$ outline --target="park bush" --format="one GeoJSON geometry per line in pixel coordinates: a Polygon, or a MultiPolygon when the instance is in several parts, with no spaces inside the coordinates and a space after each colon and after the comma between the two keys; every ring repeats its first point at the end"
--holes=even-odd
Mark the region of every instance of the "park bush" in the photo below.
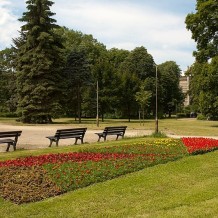
{"type": "Polygon", "coordinates": [[[207,117],[202,114],[198,114],[197,119],[200,120],[207,120],[207,117]]]}
{"type": "Polygon", "coordinates": [[[189,118],[190,116],[190,114],[188,113],[177,113],[176,116],[178,118],[189,118]]]}

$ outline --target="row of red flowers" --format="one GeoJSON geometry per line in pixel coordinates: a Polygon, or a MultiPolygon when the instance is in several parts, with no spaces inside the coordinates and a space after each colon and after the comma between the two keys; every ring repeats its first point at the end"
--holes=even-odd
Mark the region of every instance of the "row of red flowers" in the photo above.
{"type": "Polygon", "coordinates": [[[58,163],[63,163],[69,161],[77,162],[90,161],[88,160],[95,161],[99,161],[103,159],[120,159],[129,158],[129,159],[133,158],[139,155],[134,154],[130,154],[112,153],[98,153],[78,152],[71,152],[69,153],[65,153],[51,154],[36,156],[29,156],[24,158],[20,158],[13,160],[0,161],[0,167],[19,166],[40,166],[49,163],[53,163],[51,164],[58,163]]]}
{"type": "Polygon", "coordinates": [[[218,149],[218,140],[209,138],[197,137],[199,138],[192,137],[188,138],[182,138],[183,145],[184,144],[187,148],[189,153],[192,153],[205,152],[213,150],[218,149]]]}
{"type": "Polygon", "coordinates": [[[130,159],[141,156],[145,156],[149,159],[153,159],[156,155],[156,157],[169,156],[175,156],[171,154],[165,155],[167,154],[131,154],[111,153],[92,153],[76,152],[66,153],[52,154],[36,156],[31,156],[23,158],[20,158],[13,160],[0,161],[0,169],[1,167],[5,167],[18,166],[16,167],[24,166],[28,166],[26,167],[33,166],[39,166],[50,163],[51,164],[60,163],[64,163],[69,161],[74,162],[79,162],[92,161],[97,162],[102,160],[113,159],[113,160],[120,159],[130,159]]]}

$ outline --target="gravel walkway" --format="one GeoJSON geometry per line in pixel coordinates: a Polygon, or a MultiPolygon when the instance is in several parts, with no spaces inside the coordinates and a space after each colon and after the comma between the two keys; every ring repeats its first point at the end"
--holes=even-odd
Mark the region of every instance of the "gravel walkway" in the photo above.
{"type": "MultiPolygon", "coordinates": [[[[0,131],[5,131],[22,130],[22,134],[19,138],[18,140],[17,149],[29,149],[33,150],[41,148],[47,148],[49,144],[49,139],[46,138],[46,136],[50,136],[54,135],[57,129],[70,128],[70,127],[54,125],[38,126],[17,126],[5,124],[0,124],[0,131]]],[[[94,133],[103,131],[98,129],[94,130],[93,129],[91,130],[87,130],[87,131],[84,138],[84,143],[90,143],[97,142],[98,138],[98,136],[94,133]]],[[[125,137],[132,137],[139,136],[148,135],[152,133],[152,131],[144,130],[128,130],[128,127],[125,134],[125,137]]],[[[59,141],[59,146],[68,145],[75,143],[75,139],[65,139],[59,141]]],[[[1,144],[0,147],[0,152],[5,152],[6,146],[6,144],[1,144]]],[[[110,136],[106,138],[108,139],[106,140],[115,140],[115,136],[110,136]]],[[[80,140],[77,142],[80,143],[80,140]]],[[[10,150],[12,149],[11,147],[10,150]]]]}

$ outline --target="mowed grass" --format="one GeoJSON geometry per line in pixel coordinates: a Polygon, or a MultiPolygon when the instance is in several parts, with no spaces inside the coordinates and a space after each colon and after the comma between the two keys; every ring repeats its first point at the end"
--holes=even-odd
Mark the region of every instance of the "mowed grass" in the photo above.
{"type": "Polygon", "coordinates": [[[217,217],[218,211],[218,151],[214,151],[203,155],[189,156],[179,160],[165,164],[155,166],[108,181],[100,183],[56,197],[47,199],[41,202],[19,205],[7,202],[0,198],[0,217],[8,218],[11,217],[31,217],[50,218],[63,217],[67,218],[78,217],[171,217],[217,217]]]}
{"type": "MultiPolygon", "coordinates": [[[[203,121],[191,118],[184,119],[159,119],[159,131],[168,134],[178,135],[197,136],[218,136],[218,121],[203,121]]],[[[86,127],[90,130],[93,129],[98,130],[102,130],[106,126],[117,126],[124,125],[128,126],[127,130],[138,129],[142,129],[147,130],[154,131],[155,127],[155,123],[153,119],[145,120],[144,124],[138,120],[131,120],[130,122],[126,119],[105,119],[104,122],[100,122],[99,128],[96,125],[96,119],[82,119],[82,123],[80,124],[72,118],[61,118],[59,119],[55,119],[53,124],[44,124],[48,126],[48,125],[55,126],[55,125],[62,126],[67,128],[86,127]]],[[[23,124],[19,122],[16,122],[15,118],[0,118],[0,124],[15,125],[26,125],[28,124],[23,124]]]]}
{"type": "MultiPolygon", "coordinates": [[[[54,198],[50,198],[40,202],[20,205],[19,206],[0,198],[0,218],[15,217],[49,217],[113,217],[218,217],[218,151],[202,155],[186,157],[180,160],[157,166],[148,168],[141,171],[123,176],[112,180],[97,184],[62,195],[54,198]]],[[[182,135],[211,136],[218,136],[218,121],[200,121],[193,119],[165,119],[159,121],[159,130],[166,133],[182,135]]],[[[87,144],[76,146],[68,146],[47,148],[34,151],[25,150],[0,154],[0,160],[10,159],[32,155],[37,155],[49,153],[67,152],[71,152],[90,147],[113,146],[113,145],[131,143],[140,141],[145,139],[139,138],[138,138],[100,143],[87,144]]],[[[141,129],[154,130],[154,120],[146,120],[144,126],[140,125],[139,120],[134,120],[129,123],[127,120],[107,120],[100,124],[99,130],[105,126],[120,125],[127,125],[129,129],[141,129]]],[[[83,120],[82,124],[78,124],[72,119],[57,119],[53,125],[62,125],[68,127],[84,126],[93,129],[97,129],[94,119],[83,120]]],[[[5,119],[2,123],[13,125],[22,125],[13,119],[5,119]]],[[[146,138],[146,140],[154,140],[152,139],[146,138]]]]}

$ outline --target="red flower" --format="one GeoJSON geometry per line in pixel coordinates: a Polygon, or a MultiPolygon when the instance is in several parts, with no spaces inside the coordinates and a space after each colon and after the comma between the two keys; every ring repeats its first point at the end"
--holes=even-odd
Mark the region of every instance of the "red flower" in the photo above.
{"type": "Polygon", "coordinates": [[[189,153],[192,153],[200,151],[209,151],[218,148],[218,140],[209,138],[204,138],[201,137],[197,138],[182,138],[182,141],[187,148],[189,153]]]}

